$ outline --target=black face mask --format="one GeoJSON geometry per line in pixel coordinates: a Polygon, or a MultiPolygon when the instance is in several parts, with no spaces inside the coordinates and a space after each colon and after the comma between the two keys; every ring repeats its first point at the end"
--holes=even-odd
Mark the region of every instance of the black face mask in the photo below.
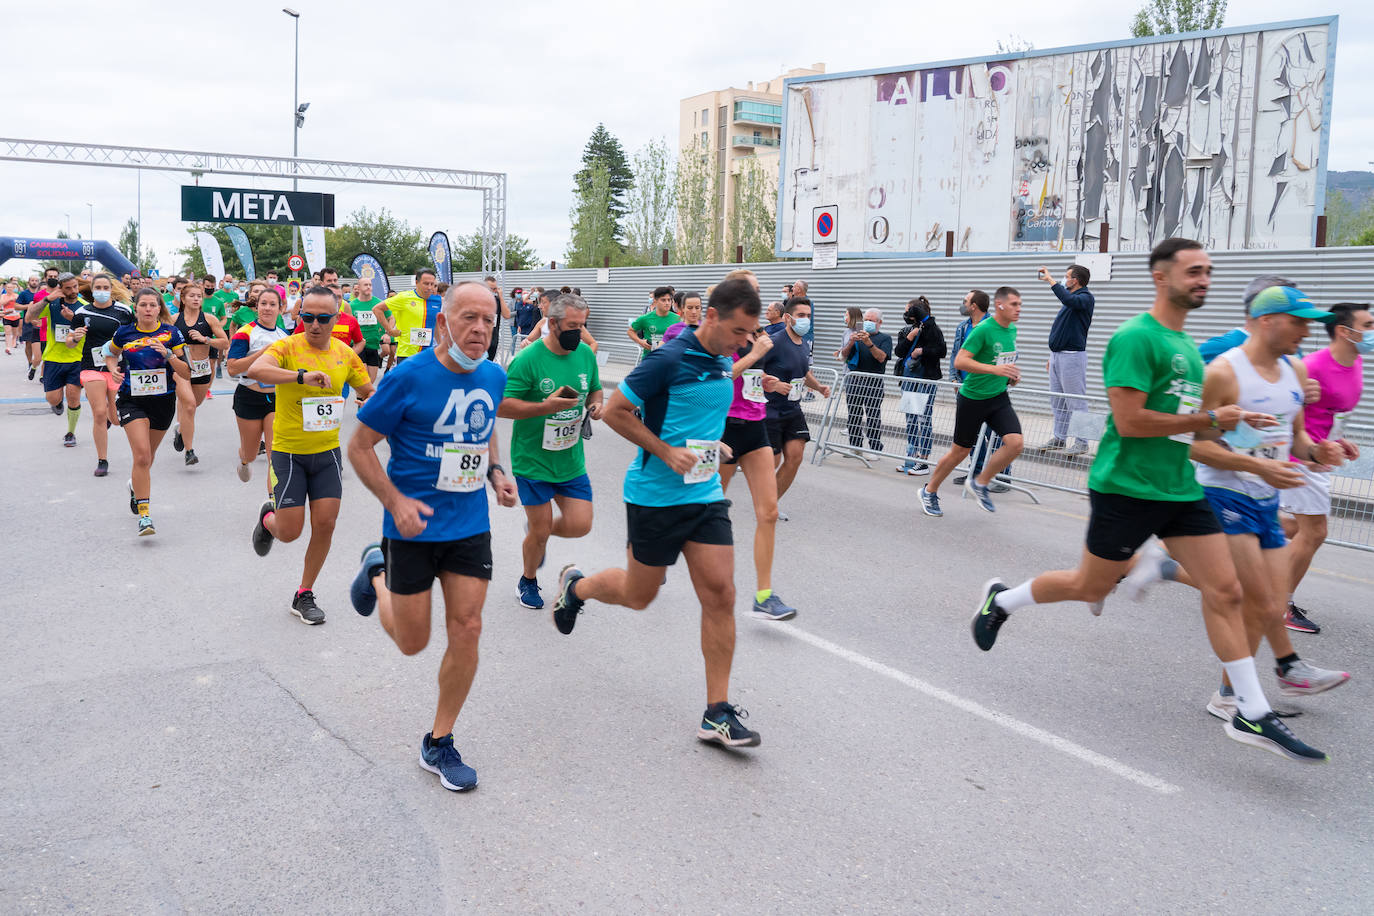
{"type": "Polygon", "coordinates": [[[560,348],[571,352],[577,348],[581,340],[581,329],[568,329],[559,331],[557,336],[560,348]]]}
{"type": "Polygon", "coordinates": [[[47,287],[51,289],[58,287],[58,280],[55,278],[47,278],[46,283],[47,287]]]}

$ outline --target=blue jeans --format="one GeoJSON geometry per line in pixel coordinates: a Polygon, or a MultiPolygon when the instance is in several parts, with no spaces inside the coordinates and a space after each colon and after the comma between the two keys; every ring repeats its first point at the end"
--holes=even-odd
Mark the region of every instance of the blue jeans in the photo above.
{"type": "Polygon", "coordinates": [[[932,418],[937,386],[927,381],[904,379],[901,383],[902,390],[921,393],[927,396],[923,412],[906,415],[907,460],[902,467],[910,468],[920,461],[928,461],[933,443],[933,431],[932,418]]]}

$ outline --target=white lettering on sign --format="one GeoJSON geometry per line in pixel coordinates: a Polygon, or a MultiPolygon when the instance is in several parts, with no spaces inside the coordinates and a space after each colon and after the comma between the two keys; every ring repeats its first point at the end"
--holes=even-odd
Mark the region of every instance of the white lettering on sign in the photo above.
{"type": "MultiPolygon", "coordinates": [[[[243,200],[243,209],[244,213],[243,218],[247,220],[254,220],[259,219],[259,215],[257,211],[257,195],[247,195],[243,200]]],[[[242,196],[236,194],[235,197],[242,196]]]]}
{"type": "Polygon", "coordinates": [[[277,202],[272,214],[273,221],[279,221],[283,219],[289,222],[294,222],[294,218],[287,198],[284,196],[277,198],[277,202]]]}
{"type": "Polygon", "coordinates": [[[232,192],[227,195],[215,190],[212,194],[212,219],[245,220],[263,220],[295,222],[295,218],[288,199],[285,195],[260,192],[232,192]]]}
{"type": "Polygon", "coordinates": [[[230,194],[226,200],[224,195],[217,191],[212,194],[212,218],[218,218],[239,219],[240,202],[238,194],[230,194]]]}

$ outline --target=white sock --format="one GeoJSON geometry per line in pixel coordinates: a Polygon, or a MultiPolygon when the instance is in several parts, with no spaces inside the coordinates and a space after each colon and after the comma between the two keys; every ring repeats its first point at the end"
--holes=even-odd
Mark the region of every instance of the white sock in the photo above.
{"type": "Polygon", "coordinates": [[[1247,719],[1255,720],[1268,714],[1271,710],[1261,686],[1253,657],[1246,657],[1228,662],[1221,662],[1235,693],[1239,713],[1247,719]]]}
{"type": "Polygon", "coordinates": [[[1031,591],[1032,580],[1028,580],[1019,585],[998,593],[995,599],[996,606],[1009,613],[1019,609],[1036,603],[1031,591]]]}

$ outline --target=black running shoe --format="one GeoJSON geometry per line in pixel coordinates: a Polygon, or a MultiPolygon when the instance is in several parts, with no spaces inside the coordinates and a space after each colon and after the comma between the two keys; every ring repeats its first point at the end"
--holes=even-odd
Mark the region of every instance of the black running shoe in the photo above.
{"type": "Polygon", "coordinates": [[[569,564],[559,572],[559,592],[552,614],[554,622],[560,633],[568,636],[573,630],[584,603],[582,599],[576,597],[573,590],[576,582],[584,578],[583,574],[575,565],[569,564]]]}
{"type": "Polygon", "coordinates": [[[1226,734],[1234,740],[1269,751],[1292,760],[1308,763],[1329,763],[1329,757],[1324,753],[1309,746],[1295,737],[1290,729],[1272,710],[1262,718],[1252,721],[1237,713],[1226,726],[1226,734]]]}
{"type": "Polygon", "coordinates": [[[184,441],[178,424],[174,429],[173,445],[174,451],[181,452],[184,448],[184,441]]]}
{"type": "Polygon", "coordinates": [[[984,584],[984,596],[972,624],[972,631],[975,642],[982,651],[989,651],[993,646],[997,638],[998,631],[1009,615],[995,603],[996,596],[1007,589],[1000,579],[995,578],[984,584]]]}
{"type": "Polygon", "coordinates": [[[1285,627],[1292,631],[1314,635],[1319,634],[1321,630],[1320,626],[1308,618],[1306,610],[1289,601],[1285,618],[1285,627]]]}
{"type": "Polygon", "coordinates": [[[28,371],[27,375],[27,379],[30,381],[34,380],[36,371],[36,368],[31,366],[28,371]]]}
{"type": "Polygon", "coordinates": [[[313,592],[307,589],[297,593],[293,599],[290,612],[307,625],[317,625],[325,623],[325,615],[315,602],[313,592]]]}
{"type": "Polygon", "coordinates": [[[265,441],[260,441],[258,446],[258,450],[257,454],[261,456],[266,454],[266,448],[265,441]]]}
{"type": "Polygon", "coordinates": [[[718,743],[728,747],[754,747],[760,745],[761,739],[758,733],[747,728],[740,722],[740,718],[749,716],[746,710],[724,702],[713,704],[707,708],[700,723],[697,736],[699,740],[718,743]]]}
{"type": "Polygon", "coordinates": [[[108,461],[105,459],[98,459],[97,465],[93,476],[98,477],[104,477],[108,475],[108,461]]]}
{"type": "Polygon", "coordinates": [[[185,453],[185,465],[189,466],[198,464],[199,460],[193,449],[187,449],[185,453]]]}
{"type": "Polygon", "coordinates": [[[252,532],[252,545],[258,556],[266,556],[270,550],[274,540],[273,534],[267,530],[263,521],[266,515],[273,511],[273,502],[269,499],[260,506],[259,518],[252,532]]]}
{"type": "Polygon", "coordinates": [[[52,413],[59,416],[63,413],[64,405],[61,401],[58,404],[50,406],[52,413]]]}
{"type": "Polygon", "coordinates": [[[70,432],[65,434],[64,433],[63,442],[64,447],[75,447],[77,443],[74,434],[70,432]]]}
{"type": "Polygon", "coordinates": [[[131,481],[128,482],[129,498],[129,506],[131,514],[138,515],[138,508],[133,486],[131,481]]]}

